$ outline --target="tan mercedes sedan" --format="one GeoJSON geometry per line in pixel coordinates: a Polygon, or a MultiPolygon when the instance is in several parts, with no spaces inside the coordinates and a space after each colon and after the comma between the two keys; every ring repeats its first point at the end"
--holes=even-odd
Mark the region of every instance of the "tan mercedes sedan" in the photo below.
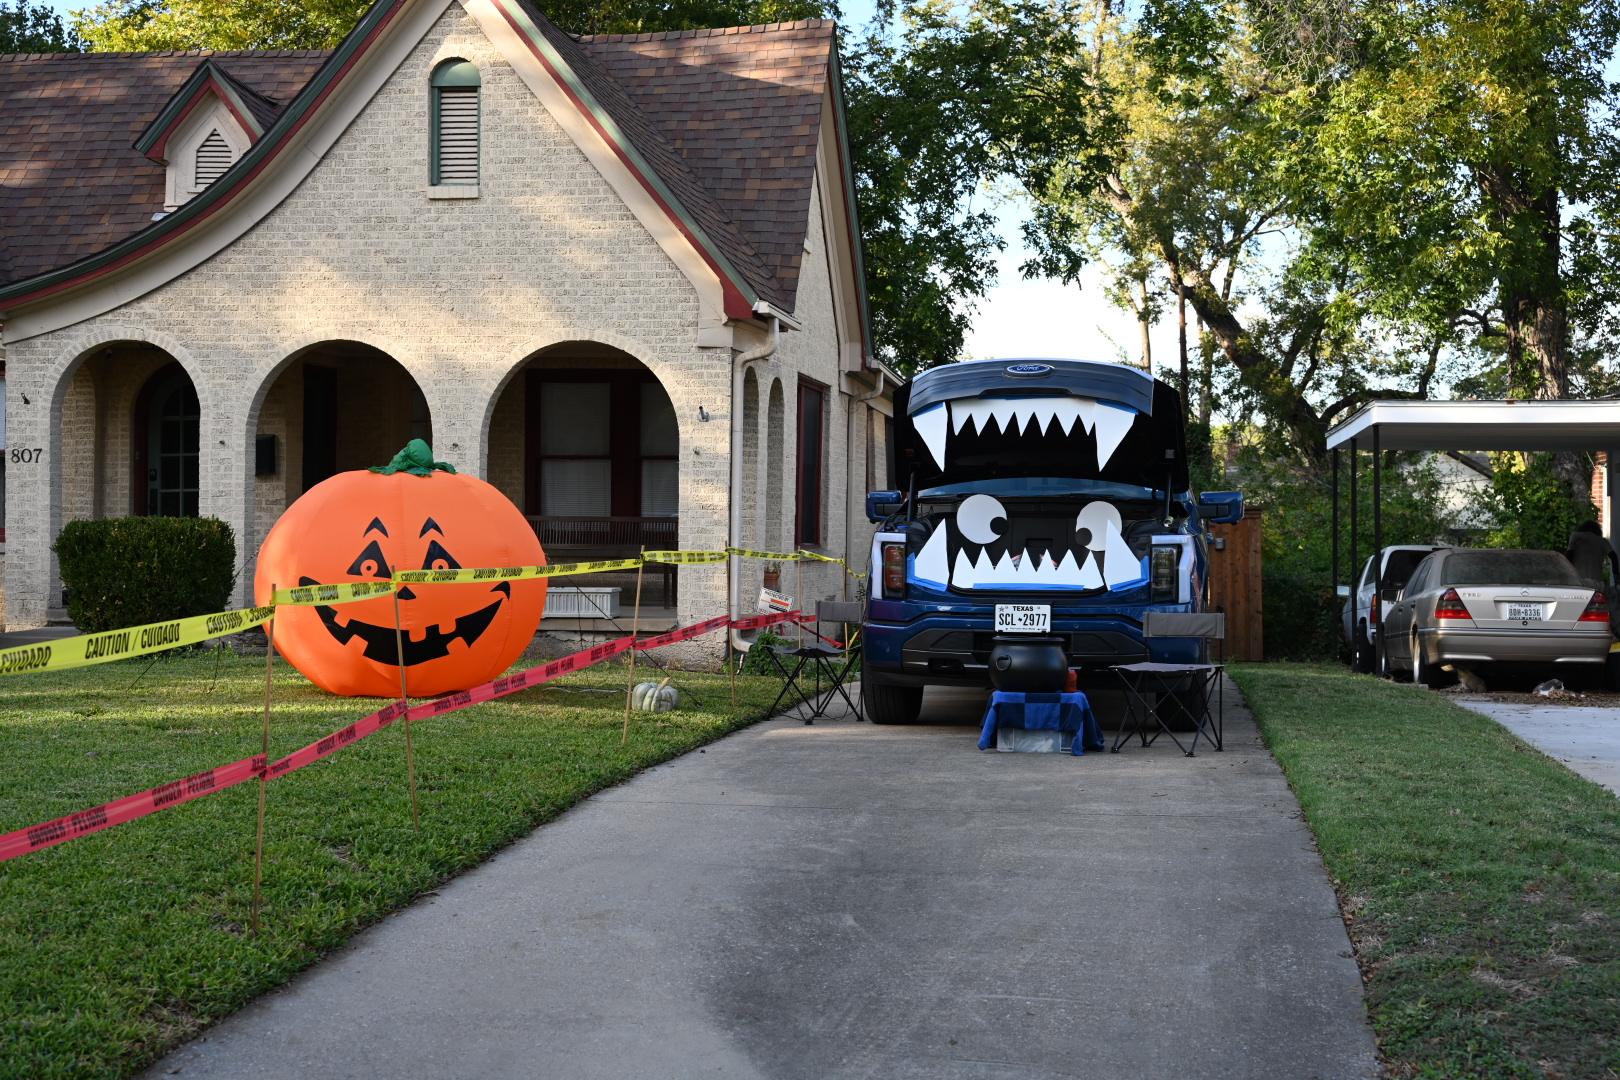
{"type": "Polygon", "coordinates": [[[1562,553],[1540,550],[1450,549],[1438,550],[1420,562],[1394,604],[1386,611],[1378,641],[1380,670],[1396,678],[1435,686],[1454,681],[1456,668],[1479,669],[1498,664],[1553,666],[1578,665],[1595,674],[1607,658],[1611,637],[1606,596],[1583,582],[1562,553]]]}

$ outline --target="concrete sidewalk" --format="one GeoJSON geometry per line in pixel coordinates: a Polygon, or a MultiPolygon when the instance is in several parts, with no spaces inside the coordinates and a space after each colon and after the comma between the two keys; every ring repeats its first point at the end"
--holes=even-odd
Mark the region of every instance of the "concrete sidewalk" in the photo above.
{"type": "Polygon", "coordinates": [[[910,1078],[1373,1077],[1379,1073],[1356,968],[1333,894],[1289,789],[1228,688],[1228,750],[1187,759],[1167,745],[1082,757],[978,753],[973,747],[982,695],[932,696],[924,711],[940,723],[895,729],[840,721],[763,723],[601,794],[394,918],[157,1065],[151,1077],[631,1077],[910,1078]]]}

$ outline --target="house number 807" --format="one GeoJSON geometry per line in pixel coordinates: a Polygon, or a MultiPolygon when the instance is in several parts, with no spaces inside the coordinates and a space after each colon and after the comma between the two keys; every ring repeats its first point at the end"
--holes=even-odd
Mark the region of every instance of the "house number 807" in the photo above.
{"type": "Polygon", "coordinates": [[[43,459],[43,448],[11,448],[10,453],[10,462],[15,463],[34,463],[43,459]]]}

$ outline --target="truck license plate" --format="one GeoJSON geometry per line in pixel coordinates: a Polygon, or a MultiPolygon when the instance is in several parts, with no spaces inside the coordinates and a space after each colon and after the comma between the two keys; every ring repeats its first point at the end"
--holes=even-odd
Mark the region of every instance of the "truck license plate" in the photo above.
{"type": "Polygon", "coordinates": [[[1046,633],[1050,631],[1050,605],[997,604],[995,608],[995,631],[1001,633],[1046,633]]]}
{"type": "Polygon", "coordinates": [[[1507,616],[1509,620],[1524,621],[1542,621],[1544,617],[1542,604],[1530,603],[1509,603],[1507,616]]]}

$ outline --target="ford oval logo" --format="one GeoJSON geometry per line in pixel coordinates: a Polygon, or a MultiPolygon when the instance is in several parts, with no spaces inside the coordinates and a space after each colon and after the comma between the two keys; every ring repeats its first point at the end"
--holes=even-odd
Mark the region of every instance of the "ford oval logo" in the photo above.
{"type": "Polygon", "coordinates": [[[1044,376],[1054,370],[1050,365],[1038,363],[1021,363],[1010,365],[1005,369],[1007,374],[1019,377],[1033,377],[1044,376]]]}

